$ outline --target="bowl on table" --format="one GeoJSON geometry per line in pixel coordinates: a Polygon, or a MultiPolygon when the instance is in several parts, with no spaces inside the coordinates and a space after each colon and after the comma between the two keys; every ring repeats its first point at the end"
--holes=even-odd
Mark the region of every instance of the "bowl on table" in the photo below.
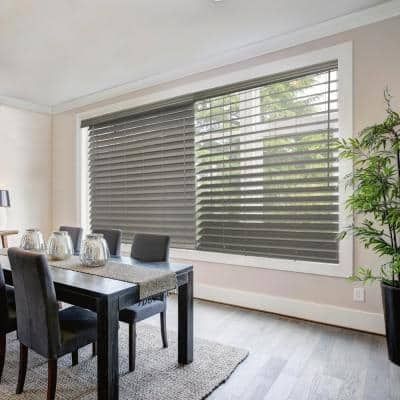
{"type": "Polygon", "coordinates": [[[54,231],[48,240],[47,249],[47,253],[49,260],[59,261],[69,259],[74,253],[72,241],[70,235],[65,231],[54,231]]]}
{"type": "Polygon", "coordinates": [[[107,261],[110,256],[110,254],[106,240],[104,238],[103,234],[92,233],[87,235],[82,245],[80,255],[80,259],[83,265],[89,267],[100,267],[106,265],[107,261]]]}
{"type": "Polygon", "coordinates": [[[24,249],[24,250],[40,252],[44,252],[46,251],[46,247],[43,235],[40,231],[40,230],[33,228],[29,228],[31,229],[26,229],[26,230],[22,236],[20,246],[20,248],[24,249]]]}

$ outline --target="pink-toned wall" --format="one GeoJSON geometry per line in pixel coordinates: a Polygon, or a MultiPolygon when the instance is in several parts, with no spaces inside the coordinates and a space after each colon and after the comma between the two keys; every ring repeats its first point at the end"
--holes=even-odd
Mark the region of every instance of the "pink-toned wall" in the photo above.
{"type": "MultiPolygon", "coordinates": [[[[53,116],[53,226],[63,223],[78,223],[77,196],[77,174],[76,170],[78,163],[76,125],[76,113],[92,109],[100,106],[133,98],[201,79],[222,75],[228,72],[260,64],[284,59],[291,56],[349,41],[353,42],[354,59],[354,125],[355,131],[384,118],[383,90],[388,85],[395,97],[395,103],[400,104],[400,17],[388,20],[295,47],[189,77],[173,82],[126,95],[107,101],[53,116]]],[[[379,288],[376,284],[367,288],[366,303],[354,303],[352,286],[346,279],[274,270],[201,262],[194,262],[196,284],[213,286],[228,289],[237,289],[247,292],[339,307],[362,310],[372,313],[381,313],[381,305],[379,288]]],[[[355,265],[373,265],[377,263],[376,257],[355,243],[355,265]]]]}

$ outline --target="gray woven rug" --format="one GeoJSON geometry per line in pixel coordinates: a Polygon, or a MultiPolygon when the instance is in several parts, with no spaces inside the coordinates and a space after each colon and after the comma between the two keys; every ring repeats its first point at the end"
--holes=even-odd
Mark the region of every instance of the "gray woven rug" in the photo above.
{"type": "MultiPolygon", "coordinates": [[[[132,373],[128,373],[128,360],[127,325],[121,323],[120,334],[120,400],[198,400],[203,399],[228,378],[236,368],[249,355],[246,350],[240,349],[201,339],[195,339],[194,354],[195,361],[191,364],[186,366],[178,366],[177,361],[177,345],[176,332],[169,332],[169,348],[163,350],[159,329],[148,325],[138,324],[137,355],[136,370],[132,373]]],[[[24,391],[23,395],[15,395],[19,349],[19,345],[13,333],[8,336],[6,363],[0,388],[0,400],[42,400],[46,398],[47,378],[47,366],[44,359],[30,351],[28,369],[24,391]]],[[[58,361],[59,368],[57,388],[57,400],[70,400],[74,399],[87,400],[97,400],[96,385],[97,381],[96,370],[96,358],[91,358],[91,346],[87,347],[79,351],[79,364],[72,368],[69,354],[58,361]]]]}

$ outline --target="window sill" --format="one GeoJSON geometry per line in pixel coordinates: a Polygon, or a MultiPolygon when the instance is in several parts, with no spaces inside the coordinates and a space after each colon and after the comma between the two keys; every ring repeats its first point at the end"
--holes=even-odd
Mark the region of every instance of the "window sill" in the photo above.
{"type": "Polygon", "coordinates": [[[315,274],[327,276],[342,277],[347,277],[351,275],[352,271],[352,264],[350,264],[351,269],[345,267],[344,263],[335,264],[327,263],[285,259],[251,256],[214,252],[182,249],[170,248],[170,258],[183,259],[193,261],[198,261],[229,265],[243,267],[257,268],[304,273],[315,274]]]}
{"type": "MultiPolygon", "coordinates": [[[[347,253],[347,260],[343,259],[340,263],[336,264],[285,259],[251,256],[233,254],[216,252],[171,248],[170,251],[170,258],[175,259],[186,260],[194,262],[205,262],[238,267],[255,268],[312,274],[335,277],[340,277],[344,278],[348,277],[352,274],[353,270],[352,254],[347,253]]],[[[129,255],[130,249],[130,245],[122,244],[122,252],[129,255]]]]}

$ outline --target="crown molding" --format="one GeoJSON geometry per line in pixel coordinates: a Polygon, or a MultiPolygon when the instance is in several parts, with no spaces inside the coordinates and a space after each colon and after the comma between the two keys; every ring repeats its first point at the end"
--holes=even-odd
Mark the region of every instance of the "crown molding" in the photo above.
{"type": "Polygon", "coordinates": [[[198,62],[181,69],[177,69],[169,72],[151,76],[108,89],[90,94],[76,99],[58,104],[52,107],[52,112],[56,114],[92,104],[143,89],[173,81],[182,78],[246,60],[322,38],[394,17],[400,15],[400,0],[392,0],[392,1],[360,11],[336,18],[302,29],[257,42],[231,50],[202,62],[198,62]]]}
{"type": "Polygon", "coordinates": [[[20,99],[4,96],[0,96],[0,105],[4,105],[33,112],[48,114],[52,114],[52,107],[47,105],[43,105],[37,104],[27,101],[20,99]]]}
{"type": "Polygon", "coordinates": [[[400,15],[400,0],[393,0],[377,6],[336,18],[305,28],[236,48],[218,55],[172,71],[151,76],[131,82],[54,105],[53,106],[36,104],[20,99],[0,95],[0,104],[6,105],[35,112],[55,114],[65,112],[136,91],[159,85],[224,66],[248,60],[252,58],[274,52],[353,29],[395,17],[400,15]]]}

